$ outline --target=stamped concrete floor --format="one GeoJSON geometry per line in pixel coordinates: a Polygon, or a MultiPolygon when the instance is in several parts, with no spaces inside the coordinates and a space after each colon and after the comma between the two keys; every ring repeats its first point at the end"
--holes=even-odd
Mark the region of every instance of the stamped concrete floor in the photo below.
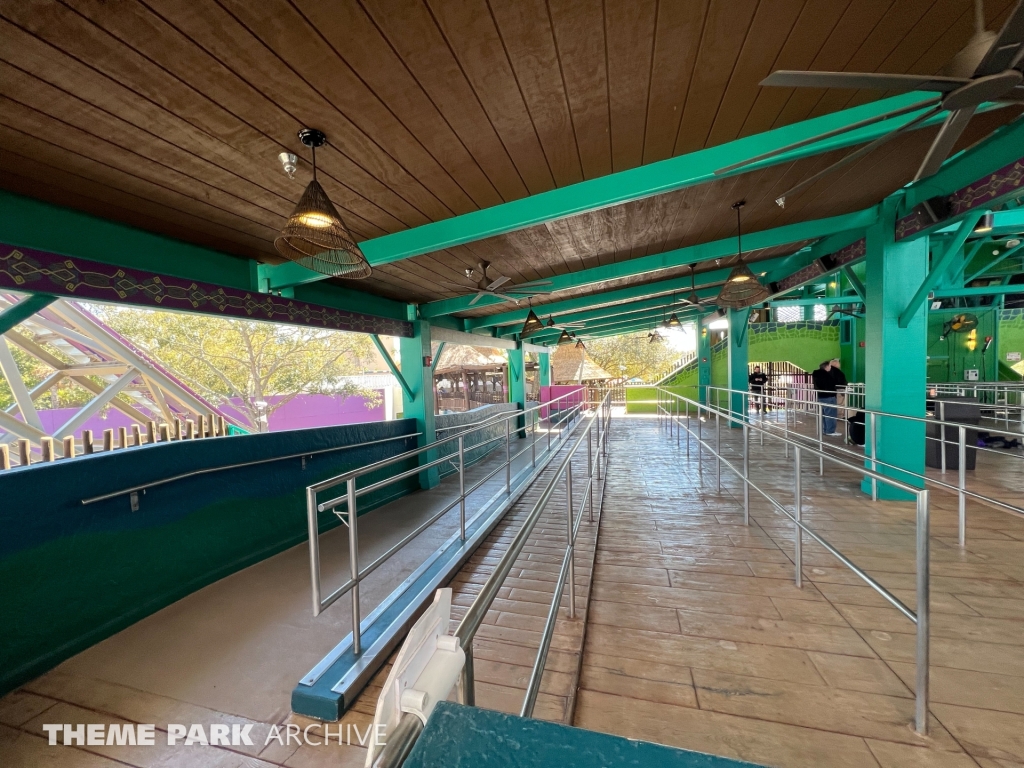
{"type": "MultiPolygon", "coordinates": [[[[932,493],[931,560],[932,616],[930,733],[925,739],[913,733],[914,626],[818,544],[804,540],[803,589],[794,586],[793,525],[754,494],[750,527],[743,524],[741,486],[724,467],[721,493],[716,490],[715,461],[705,456],[701,481],[694,445],[689,456],[654,418],[621,418],[613,431],[575,726],[778,766],[872,768],[1007,768],[1024,764],[1024,520],[973,502],[968,505],[968,544],[962,551],[956,543],[956,496],[932,493]]],[[[830,471],[822,479],[815,463],[804,472],[804,517],[820,534],[913,608],[915,577],[913,504],[871,501],[859,491],[859,478],[851,471],[830,471]]],[[[792,500],[792,467],[778,447],[753,445],[752,477],[788,506],[792,500]]],[[[723,430],[725,449],[738,453],[738,431],[723,430]]],[[[982,464],[977,482],[993,469],[982,464]]]]}

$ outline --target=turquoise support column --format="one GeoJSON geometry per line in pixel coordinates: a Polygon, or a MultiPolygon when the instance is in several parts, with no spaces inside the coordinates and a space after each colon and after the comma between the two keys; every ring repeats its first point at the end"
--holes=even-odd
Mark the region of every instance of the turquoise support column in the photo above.
{"type": "MultiPolygon", "coordinates": [[[[927,237],[895,242],[895,200],[886,200],[879,222],[867,229],[865,343],[865,402],[868,410],[920,417],[925,417],[927,326],[927,301],[900,327],[900,319],[929,273],[929,246],[927,237]]],[[[925,467],[925,426],[922,422],[876,417],[877,459],[922,475],[925,467]]],[[[910,485],[923,488],[923,482],[896,469],[878,467],[878,473],[896,478],[910,485]]],[[[910,495],[879,482],[878,498],[910,500],[910,495]]],[[[866,454],[870,456],[871,445],[870,424],[866,423],[866,454]]],[[[870,480],[862,482],[862,491],[871,492],[870,480]]]]}
{"type": "Polygon", "coordinates": [[[697,328],[697,353],[698,375],[698,401],[703,404],[707,402],[707,388],[711,382],[711,354],[710,331],[703,323],[703,317],[699,317],[697,328]]]}
{"type": "Polygon", "coordinates": [[[546,352],[539,354],[539,386],[550,386],[551,382],[550,353],[546,352]]]}
{"type": "MultiPolygon", "coordinates": [[[[525,409],[526,403],[525,355],[522,341],[518,341],[515,349],[507,350],[509,373],[509,402],[515,404],[521,409],[525,409]]],[[[517,420],[517,428],[519,437],[525,436],[521,431],[525,425],[525,416],[520,416],[517,420]]]]}
{"type": "MultiPolygon", "coordinates": [[[[748,384],[748,364],[749,354],[748,337],[750,308],[743,309],[728,309],[727,316],[729,325],[728,341],[727,375],[729,389],[746,391],[748,384]]],[[[729,397],[731,413],[736,417],[745,421],[746,417],[746,397],[742,394],[733,392],[729,397]]],[[[732,428],[742,428],[742,421],[729,421],[732,428]]]]}
{"type": "MultiPolygon", "coordinates": [[[[435,443],[435,409],[433,379],[431,367],[431,336],[428,322],[417,319],[415,305],[409,305],[409,317],[414,329],[414,337],[400,339],[401,373],[407,385],[403,390],[403,416],[416,419],[416,431],[421,433],[418,442],[420,447],[435,443]]],[[[439,485],[439,473],[436,467],[420,473],[419,480],[422,488],[427,489],[439,485]]],[[[420,455],[420,464],[426,463],[436,458],[432,450],[420,455]]]]}

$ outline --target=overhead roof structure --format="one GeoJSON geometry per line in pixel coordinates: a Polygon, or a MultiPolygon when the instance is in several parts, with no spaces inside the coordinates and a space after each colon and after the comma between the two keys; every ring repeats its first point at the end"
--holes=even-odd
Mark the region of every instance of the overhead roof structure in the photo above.
{"type": "MultiPolygon", "coordinates": [[[[912,179],[944,115],[925,121],[779,207],[774,198],[850,151],[909,121],[923,94],[760,87],[772,70],[795,69],[934,74],[965,45],[974,28],[970,0],[911,4],[740,0],[676,3],[647,0],[558,0],[493,4],[455,0],[343,3],[156,0],[118,3],[5,3],[0,14],[0,188],[0,243],[248,291],[399,321],[409,320],[407,304],[434,324],[491,336],[512,336],[528,308],[477,293],[466,271],[484,262],[513,283],[552,281],[532,302],[543,313],[570,313],[609,332],[632,327],[689,292],[690,283],[711,299],[737,257],[732,203],[743,198],[744,259],[763,282],[781,282],[818,259],[854,245],[877,214],[874,206],[912,179]],[[374,269],[365,281],[330,279],[283,261],[272,245],[310,177],[309,157],[296,135],[303,126],[321,129],[329,141],[317,154],[318,177],[374,269]],[[721,175],[715,170],[895,110],[898,117],[791,150],[721,175]],[[291,179],[276,158],[294,152],[299,167],[291,179]]],[[[904,217],[927,198],[948,195],[1022,157],[1021,105],[985,104],[960,138],[946,168],[906,189],[904,217]]],[[[988,0],[985,27],[998,30],[1016,5],[1015,0],[988,0]]],[[[399,333],[353,317],[337,327],[399,333]]]]}

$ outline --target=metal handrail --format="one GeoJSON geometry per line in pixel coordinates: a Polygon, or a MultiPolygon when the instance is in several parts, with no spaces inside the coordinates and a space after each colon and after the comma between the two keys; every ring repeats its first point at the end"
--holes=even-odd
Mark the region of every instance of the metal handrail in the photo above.
{"type": "Polygon", "coordinates": [[[303,458],[326,453],[358,448],[400,440],[414,438],[420,436],[422,432],[416,432],[376,440],[316,450],[257,460],[195,470],[166,478],[81,500],[81,504],[86,505],[123,495],[132,493],[195,476],[296,458],[303,458]]]}
{"type": "Polygon", "coordinates": [[[607,457],[607,436],[611,419],[610,392],[602,400],[581,436],[567,453],[503,555],[464,616],[454,634],[459,640],[466,657],[460,682],[460,698],[463,704],[475,705],[475,689],[472,644],[475,635],[514,564],[544,512],[562,475],[566,476],[567,502],[566,509],[567,531],[566,551],[542,636],[538,653],[524,699],[521,715],[527,717],[532,715],[565,584],[569,583],[569,618],[575,618],[574,549],[583,510],[589,501],[592,516],[592,485],[594,476],[601,477],[600,463],[607,457]],[[571,462],[585,440],[588,445],[588,482],[577,514],[573,503],[571,462]],[[596,461],[594,457],[594,433],[596,428],[597,437],[596,461]]]}
{"type": "Polygon", "coordinates": [[[795,585],[802,588],[802,535],[806,533],[825,548],[916,625],[915,731],[924,736],[927,732],[930,589],[929,558],[929,491],[880,474],[861,465],[851,464],[836,456],[808,446],[802,442],[769,430],[750,418],[745,407],[742,414],[691,399],[658,387],[657,414],[668,425],[670,437],[674,432],[678,446],[680,428],[687,433],[686,450],[689,455],[691,437],[696,436],[699,474],[703,477],[703,463],[699,457],[702,448],[711,452],[717,460],[718,487],[721,491],[721,468],[723,463],[739,477],[744,487],[744,521],[749,526],[750,510],[749,489],[753,488],[777,510],[794,523],[794,547],[795,585]],[[802,492],[801,451],[818,456],[820,462],[828,461],[908,493],[916,499],[916,612],[912,611],[896,597],[802,521],[802,492]],[[749,464],[749,436],[752,429],[784,443],[794,449],[794,513],[790,513],[784,505],[750,479],[749,464]],[[721,423],[723,416],[729,424],[737,423],[743,428],[743,468],[738,470],[721,452],[721,423]],[[716,444],[713,448],[702,436],[703,412],[716,419],[716,444]],[[696,435],[689,425],[691,405],[698,415],[696,435]]]}
{"type": "MultiPolygon", "coordinates": [[[[944,401],[938,400],[938,417],[920,417],[859,408],[867,415],[866,426],[868,441],[868,459],[873,469],[891,469],[958,496],[958,540],[961,547],[966,546],[966,499],[972,498],[1015,515],[1024,516],[1024,507],[966,489],[967,431],[979,429],[979,425],[944,420],[944,401]],[[925,435],[926,441],[931,440],[940,443],[940,467],[942,475],[946,473],[946,451],[953,443],[947,439],[946,429],[955,429],[957,433],[958,480],[955,486],[926,473],[919,473],[877,458],[877,443],[879,420],[885,418],[937,425],[941,433],[936,437],[925,435]]],[[[785,435],[794,434],[799,441],[816,443],[822,450],[826,444],[831,451],[859,460],[864,460],[864,455],[841,446],[824,443],[822,434],[821,419],[817,421],[817,437],[813,438],[789,431],[789,416],[787,411],[785,423],[785,435]]],[[[721,393],[726,393],[726,402],[733,396],[749,397],[749,393],[743,390],[707,386],[708,392],[715,391],[716,407],[721,408],[721,393]]],[[[1021,459],[1019,455],[981,446],[970,446],[974,450],[1006,458],[1021,459]]],[[[877,501],[877,480],[872,479],[872,499],[877,501]]],[[[818,402],[816,412],[820,416],[822,407],[838,407],[818,402]]],[[[1000,430],[1016,437],[1024,439],[1024,433],[1000,430]]],[[[819,473],[823,473],[823,462],[819,459],[819,473]]],[[[762,421],[770,427],[774,425],[771,421],[762,421]]],[[[748,409],[750,403],[745,401],[744,410],[748,409]]]]}
{"type": "MultiPolygon", "coordinates": [[[[505,493],[512,495],[511,464],[529,449],[533,468],[537,463],[536,445],[542,409],[551,409],[554,404],[564,401],[571,403],[560,412],[564,415],[557,444],[552,445],[550,422],[547,432],[547,451],[549,455],[566,440],[587,403],[578,389],[527,409],[517,409],[482,420],[481,424],[427,445],[369,464],[306,487],[306,503],[313,611],[315,617],[347,593],[352,599],[352,650],[357,655],[361,653],[361,632],[359,594],[359,584],[384,562],[408,544],[428,527],[457,506],[459,510],[459,537],[465,542],[467,529],[466,499],[503,468],[506,472],[505,493]],[[393,545],[368,566],[360,568],[358,553],[358,516],[357,499],[366,494],[451,461],[458,457],[459,495],[415,529],[393,545]],[[325,598],[321,594],[318,513],[331,509],[348,529],[350,577],[325,598]],[[486,429],[503,421],[505,425],[505,461],[470,488],[465,488],[466,452],[465,439],[467,435],[486,429]],[[358,489],[358,479],[368,474],[437,450],[439,443],[458,443],[456,450],[358,489]],[[317,499],[317,493],[345,483],[345,494],[321,503],[317,499]],[[511,451],[511,434],[526,436],[530,431],[530,445],[513,455],[511,451]],[[517,423],[528,414],[532,416],[530,425],[517,423]]],[[[482,514],[482,510],[469,522],[469,526],[482,514]]],[[[496,441],[492,438],[481,445],[496,441]]]]}

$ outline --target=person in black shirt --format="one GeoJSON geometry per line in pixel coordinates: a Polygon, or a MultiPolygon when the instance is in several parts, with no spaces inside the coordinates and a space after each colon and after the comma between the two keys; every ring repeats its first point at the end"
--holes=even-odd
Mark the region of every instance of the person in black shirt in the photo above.
{"type": "Polygon", "coordinates": [[[832,368],[832,359],[821,363],[818,369],[812,372],[813,387],[821,404],[822,434],[829,437],[840,436],[836,430],[837,406],[837,386],[840,376],[844,387],[846,383],[845,376],[837,369],[832,368]],[[834,373],[838,371],[838,376],[834,373]]]}
{"type": "Polygon", "coordinates": [[[764,400],[764,389],[768,379],[767,375],[762,372],[759,365],[755,365],[753,372],[748,375],[748,384],[754,407],[757,412],[761,412],[762,409],[767,410],[764,400]]]}

